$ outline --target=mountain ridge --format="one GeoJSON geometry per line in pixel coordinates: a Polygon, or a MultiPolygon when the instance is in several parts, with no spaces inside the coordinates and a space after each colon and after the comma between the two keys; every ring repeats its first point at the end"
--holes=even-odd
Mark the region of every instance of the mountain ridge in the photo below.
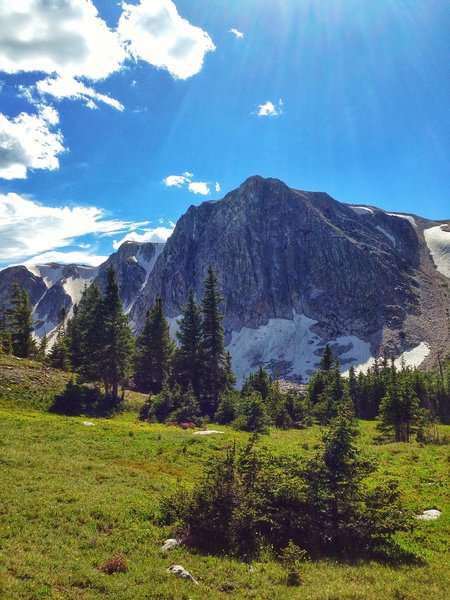
{"type": "MultiPolygon", "coordinates": [[[[384,353],[409,356],[412,352],[411,364],[431,365],[449,349],[448,290],[447,260],[450,255],[449,221],[434,221],[410,214],[389,213],[373,206],[340,203],[325,193],[293,190],[278,179],[253,176],[222,199],[191,206],[179,220],[172,235],[165,244],[127,242],[100,267],[93,278],[102,285],[107,265],[112,264],[117,271],[124,305],[136,330],[140,328],[145,315],[157,296],[162,296],[174,332],[190,286],[201,299],[206,270],[210,264],[218,275],[222,288],[226,340],[239,380],[260,364],[288,379],[306,379],[316,366],[325,343],[331,343],[345,370],[351,365],[367,366],[373,357],[384,353]]],[[[0,301],[13,274],[0,271],[0,301]]],[[[62,300],[57,287],[47,310],[62,300]]],[[[42,287],[37,280],[30,281],[30,285],[42,287]]],[[[45,322],[45,314],[35,313],[45,322]]],[[[27,276],[20,270],[22,281],[27,276]]]]}

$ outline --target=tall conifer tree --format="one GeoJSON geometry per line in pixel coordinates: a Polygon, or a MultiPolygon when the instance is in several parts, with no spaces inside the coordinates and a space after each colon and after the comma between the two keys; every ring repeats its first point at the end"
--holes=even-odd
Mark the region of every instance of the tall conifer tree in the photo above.
{"type": "Polygon", "coordinates": [[[170,338],[169,330],[169,326],[165,317],[163,307],[163,303],[161,298],[157,298],[153,309],[147,312],[143,331],[137,340],[137,349],[135,375],[136,382],[139,388],[143,391],[157,394],[161,392],[165,379],[169,376],[170,363],[173,352],[173,344],[170,338]]]}
{"type": "Polygon", "coordinates": [[[28,357],[36,348],[32,335],[33,328],[32,311],[28,293],[24,290],[15,282],[13,288],[11,300],[10,317],[11,339],[12,348],[14,355],[23,358],[28,357]]]}
{"type": "Polygon", "coordinates": [[[102,340],[101,357],[101,373],[105,388],[105,394],[110,395],[114,402],[118,400],[119,387],[129,374],[133,348],[133,340],[127,316],[123,313],[123,308],[119,293],[119,288],[113,267],[107,271],[107,284],[104,298],[100,305],[101,309],[101,336],[102,340]]]}
{"type": "Polygon", "coordinates": [[[183,309],[182,318],[179,322],[179,329],[177,336],[179,342],[179,346],[176,351],[174,365],[174,378],[181,388],[185,391],[191,386],[193,392],[198,400],[200,397],[201,377],[202,369],[202,343],[203,327],[201,310],[195,301],[192,287],[189,292],[188,300],[186,305],[183,309]]]}
{"type": "Polygon", "coordinates": [[[72,332],[78,336],[76,354],[73,353],[75,340],[73,336],[70,341],[72,360],[76,355],[78,364],[74,361],[74,366],[80,375],[81,381],[99,382],[102,378],[101,371],[101,365],[103,342],[102,312],[101,308],[102,298],[98,285],[94,283],[85,290],[80,301],[77,314],[72,325],[72,332]]]}
{"type": "Polygon", "coordinates": [[[202,303],[203,323],[203,369],[201,403],[201,408],[203,413],[213,417],[218,407],[221,392],[225,390],[227,381],[226,370],[226,356],[224,346],[224,332],[222,324],[223,317],[220,311],[220,304],[222,300],[219,290],[217,278],[210,265],[205,281],[202,303]]]}

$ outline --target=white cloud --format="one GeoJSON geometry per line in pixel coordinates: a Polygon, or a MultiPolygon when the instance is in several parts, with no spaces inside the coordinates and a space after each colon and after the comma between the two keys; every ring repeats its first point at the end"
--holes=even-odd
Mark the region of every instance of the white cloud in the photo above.
{"type": "Polygon", "coordinates": [[[125,241],[141,242],[140,243],[144,242],[165,243],[170,236],[173,232],[173,230],[174,224],[170,223],[173,227],[171,228],[163,227],[159,227],[152,229],[148,229],[142,234],[140,234],[135,231],[130,232],[124,237],[120,240],[113,242],[113,247],[116,251],[125,241]]]}
{"type": "Polygon", "coordinates": [[[124,111],[124,106],[115,99],[107,95],[101,94],[97,92],[92,88],[87,86],[80,81],[72,77],[63,76],[59,76],[54,78],[48,78],[38,81],[36,85],[37,91],[42,95],[50,95],[59,100],[65,98],[82,100],[89,108],[93,109],[97,108],[96,101],[104,103],[120,111],[124,111]]]}
{"type": "Polygon", "coordinates": [[[221,192],[221,187],[219,183],[220,182],[216,182],[215,187],[215,191],[217,192],[221,192]]]}
{"type": "Polygon", "coordinates": [[[189,191],[190,191],[195,194],[206,195],[210,194],[210,190],[207,183],[205,182],[190,182],[188,186],[189,191]]]}
{"type": "Polygon", "coordinates": [[[229,33],[235,34],[236,38],[241,39],[244,37],[244,34],[240,31],[234,28],[233,28],[229,30],[229,33]]]}
{"type": "Polygon", "coordinates": [[[156,67],[167,69],[174,78],[187,79],[201,71],[205,54],[210,51],[214,51],[215,47],[208,33],[190,23],[180,16],[174,3],[170,0],[142,0],[136,5],[123,3],[123,13],[119,21],[118,31],[132,56],[145,61],[156,67]]]}
{"type": "Polygon", "coordinates": [[[190,177],[186,176],[188,175],[186,174],[182,175],[173,175],[166,177],[163,181],[164,185],[167,187],[174,187],[181,188],[186,184],[190,182],[190,177]]]}
{"type": "MultiPolygon", "coordinates": [[[[208,182],[198,182],[192,181],[194,174],[187,171],[180,175],[171,175],[165,178],[163,182],[166,187],[171,187],[182,188],[186,187],[190,192],[195,194],[206,195],[210,194],[210,190],[208,182]]],[[[220,186],[217,182],[215,186],[216,191],[220,191],[220,186]]]]}
{"type": "Polygon", "coordinates": [[[110,30],[104,21],[100,18],[92,0],[15,0],[0,2],[0,70],[9,73],[40,71],[51,74],[56,73],[67,76],[84,76],[94,80],[105,78],[120,68],[127,55],[116,33],[110,30]]]}
{"type": "Polygon", "coordinates": [[[85,252],[77,251],[62,252],[58,251],[49,251],[35,256],[22,263],[28,266],[40,264],[54,263],[69,264],[79,264],[93,266],[98,266],[107,260],[108,256],[102,255],[98,255],[85,252]]]}
{"type": "Polygon", "coordinates": [[[5,195],[0,195],[0,262],[11,262],[74,245],[76,239],[89,234],[105,234],[123,232],[135,229],[144,224],[105,219],[104,211],[95,207],[51,207],[42,205],[13,193],[5,195]]]}
{"type": "Polygon", "coordinates": [[[63,138],[61,132],[51,130],[59,122],[58,113],[52,108],[48,106],[38,106],[38,114],[22,113],[10,120],[0,112],[0,178],[7,179],[26,179],[28,169],[41,169],[54,170],[59,167],[58,154],[64,151],[63,138]]]}
{"type": "Polygon", "coordinates": [[[280,99],[277,104],[274,104],[270,101],[268,101],[264,104],[259,105],[257,109],[256,114],[261,117],[269,117],[278,116],[282,114],[283,110],[283,101],[280,99]]]}

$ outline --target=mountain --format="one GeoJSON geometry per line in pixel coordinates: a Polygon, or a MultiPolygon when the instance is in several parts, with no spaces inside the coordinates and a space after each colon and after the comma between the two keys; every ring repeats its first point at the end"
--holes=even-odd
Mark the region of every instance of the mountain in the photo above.
{"type": "Polygon", "coordinates": [[[282,378],[296,380],[305,379],[317,365],[325,343],[330,343],[344,370],[352,365],[364,367],[383,352],[403,358],[407,364],[430,366],[450,350],[449,318],[450,226],[448,221],[432,221],[416,216],[387,213],[375,207],[342,204],[324,193],[291,190],[280,180],[257,177],[250,178],[223,199],[191,207],[179,220],[173,233],[165,245],[126,243],[102,265],[95,270],[84,267],[53,265],[29,268],[27,277],[23,267],[13,267],[0,272],[0,296],[15,277],[32,293],[34,304],[45,283],[44,294],[36,304],[35,315],[43,322],[37,334],[56,323],[59,308],[77,301],[85,284],[95,280],[103,284],[107,267],[111,263],[117,271],[123,300],[136,331],[141,327],[146,312],[160,294],[174,331],[190,286],[201,299],[207,267],[211,264],[221,282],[226,340],[239,379],[261,364],[282,378]]]}

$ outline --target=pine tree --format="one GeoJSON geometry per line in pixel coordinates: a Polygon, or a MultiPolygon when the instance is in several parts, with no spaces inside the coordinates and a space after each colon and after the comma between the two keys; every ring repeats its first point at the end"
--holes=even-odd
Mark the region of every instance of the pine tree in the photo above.
{"type": "Polygon", "coordinates": [[[68,344],[68,339],[66,335],[66,322],[67,312],[65,308],[63,307],[60,312],[60,323],[58,327],[56,339],[47,358],[49,364],[54,367],[66,371],[70,370],[70,362],[68,344]]]}
{"type": "Polygon", "coordinates": [[[329,371],[333,368],[334,360],[333,354],[331,348],[328,343],[326,345],[319,365],[319,369],[322,371],[328,372],[329,371]]]}
{"type": "Polygon", "coordinates": [[[174,364],[174,378],[183,390],[187,390],[190,385],[197,400],[200,396],[202,365],[202,351],[203,329],[201,309],[195,301],[192,287],[189,292],[188,301],[182,312],[182,318],[179,322],[179,330],[177,334],[179,345],[177,349],[174,364]]]}
{"type": "Polygon", "coordinates": [[[137,350],[135,366],[135,380],[138,387],[141,391],[157,394],[161,392],[164,382],[169,375],[171,358],[173,353],[173,344],[170,338],[169,330],[169,326],[165,317],[163,307],[163,303],[161,298],[157,298],[153,309],[147,312],[142,333],[138,336],[137,343],[137,350]]]}
{"type": "Polygon", "coordinates": [[[320,544],[326,551],[339,555],[351,541],[351,529],[354,524],[354,518],[357,513],[360,482],[372,470],[367,462],[359,458],[359,453],[355,443],[357,435],[356,423],[348,403],[341,403],[338,409],[338,414],[331,422],[330,427],[323,437],[324,447],[322,451],[308,463],[304,473],[307,484],[307,495],[312,517],[311,524],[312,531],[310,535],[314,539],[320,540],[320,544]]]}
{"type": "Polygon", "coordinates": [[[354,409],[355,413],[359,418],[359,413],[358,409],[359,405],[359,396],[358,383],[354,366],[352,365],[350,368],[348,378],[348,392],[352,402],[354,409]]]}
{"type": "Polygon", "coordinates": [[[101,363],[103,355],[103,330],[102,297],[98,286],[95,282],[83,292],[78,308],[69,328],[71,332],[70,347],[71,358],[73,362],[73,367],[80,376],[80,382],[99,382],[102,378],[101,363]]]}
{"type": "Polygon", "coordinates": [[[111,397],[112,402],[117,402],[118,398],[119,388],[130,373],[131,362],[133,350],[133,340],[127,316],[124,314],[119,292],[119,288],[113,267],[107,271],[107,283],[104,298],[101,304],[101,328],[102,346],[100,367],[106,395],[111,397]]]}
{"type": "Polygon", "coordinates": [[[12,351],[12,346],[11,331],[9,325],[9,319],[8,315],[9,313],[8,309],[3,306],[0,306],[0,351],[6,354],[10,354],[12,351]]]}
{"type": "Polygon", "coordinates": [[[267,400],[271,392],[272,388],[272,383],[271,379],[269,375],[264,369],[260,364],[259,370],[251,374],[245,379],[241,389],[241,395],[245,396],[249,394],[253,391],[256,391],[260,393],[263,400],[267,400]]]}
{"type": "Polygon", "coordinates": [[[395,442],[409,442],[418,422],[419,416],[419,402],[416,394],[413,388],[410,374],[408,369],[403,369],[399,374],[394,366],[392,366],[387,387],[387,392],[381,402],[379,415],[380,421],[378,428],[384,438],[387,438],[393,435],[395,442]]]}
{"type": "Polygon", "coordinates": [[[14,355],[21,358],[25,358],[29,356],[36,350],[36,346],[32,336],[33,327],[32,314],[32,307],[31,307],[28,293],[24,290],[15,282],[13,286],[11,301],[11,307],[9,312],[10,318],[11,342],[14,355]]]}
{"type": "Polygon", "coordinates": [[[224,331],[222,325],[223,316],[220,311],[220,304],[222,300],[219,290],[217,279],[210,265],[205,282],[202,302],[203,324],[203,371],[201,397],[201,406],[202,414],[208,414],[212,419],[217,409],[221,392],[226,389],[227,379],[225,370],[226,366],[226,358],[224,346],[224,331]]]}
{"type": "Polygon", "coordinates": [[[76,303],[73,307],[73,316],[68,320],[66,333],[67,339],[67,346],[70,365],[73,371],[78,371],[82,362],[81,347],[81,332],[79,312],[79,308],[76,303]]]}

